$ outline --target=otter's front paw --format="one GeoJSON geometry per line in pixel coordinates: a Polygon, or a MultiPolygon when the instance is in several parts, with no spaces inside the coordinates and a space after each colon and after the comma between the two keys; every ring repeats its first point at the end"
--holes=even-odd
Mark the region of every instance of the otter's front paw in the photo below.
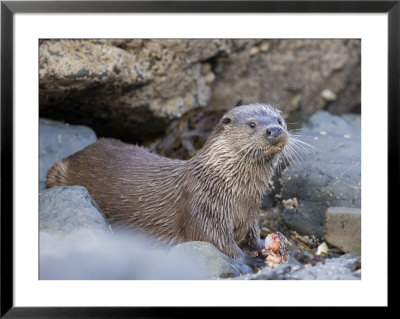
{"type": "Polygon", "coordinates": [[[254,257],[244,254],[243,254],[237,258],[239,261],[245,264],[251,268],[252,268],[253,271],[257,271],[260,269],[265,267],[266,265],[266,264],[263,257],[258,256],[254,257]]]}
{"type": "Polygon", "coordinates": [[[241,247],[245,253],[253,257],[257,257],[257,256],[261,255],[261,251],[265,249],[265,241],[261,239],[258,239],[256,242],[250,245],[242,245],[241,247]]]}

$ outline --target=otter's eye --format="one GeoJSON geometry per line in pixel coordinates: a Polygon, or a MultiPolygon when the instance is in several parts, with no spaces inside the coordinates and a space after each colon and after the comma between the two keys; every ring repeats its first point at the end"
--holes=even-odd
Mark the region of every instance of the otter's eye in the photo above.
{"type": "Polygon", "coordinates": [[[250,122],[249,124],[250,128],[255,128],[256,124],[254,122],[250,122]]]}
{"type": "Polygon", "coordinates": [[[283,120],[279,119],[278,120],[279,125],[282,125],[282,121],[283,120]]]}
{"type": "Polygon", "coordinates": [[[224,118],[222,121],[223,124],[227,124],[231,122],[231,119],[227,117],[228,118],[224,118]]]}

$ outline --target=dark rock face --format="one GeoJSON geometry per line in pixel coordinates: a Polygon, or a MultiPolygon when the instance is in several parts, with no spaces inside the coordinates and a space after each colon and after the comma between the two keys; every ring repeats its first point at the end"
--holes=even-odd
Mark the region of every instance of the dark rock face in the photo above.
{"type": "Polygon", "coordinates": [[[40,116],[65,121],[72,124],[82,124],[93,128],[98,135],[118,138],[126,141],[144,143],[162,135],[172,120],[177,119],[187,112],[197,107],[207,107],[212,110],[232,108],[241,99],[244,104],[256,102],[267,103],[279,108],[287,114],[297,110],[308,110],[327,109],[335,113],[350,111],[360,105],[360,40],[228,40],[174,40],[170,39],[134,40],[63,40],[41,40],[40,45],[39,69],[40,79],[40,116]]]}
{"type": "Polygon", "coordinates": [[[334,116],[325,111],[318,111],[310,119],[309,123],[303,127],[300,133],[303,137],[298,137],[314,147],[308,155],[302,155],[303,160],[287,168],[282,177],[282,199],[286,200],[296,198],[298,203],[297,207],[286,207],[283,211],[283,218],[288,225],[301,234],[313,234],[319,237],[323,237],[323,225],[325,213],[328,207],[332,206],[341,207],[354,207],[359,208],[361,204],[361,140],[360,117],[351,115],[343,116],[334,116]],[[310,137],[305,140],[304,136],[310,137]]]}
{"type": "Polygon", "coordinates": [[[39,189],[42,190],[45,188],[46,176],[47,172],[54,163],[82,149],[97,140],[97,138],[93,130],[88,127],[71,125],[56,121],[41,118],[39,121],[39,155],[40,159],[39,163],[40,168],[39,171],[39,189]]]}

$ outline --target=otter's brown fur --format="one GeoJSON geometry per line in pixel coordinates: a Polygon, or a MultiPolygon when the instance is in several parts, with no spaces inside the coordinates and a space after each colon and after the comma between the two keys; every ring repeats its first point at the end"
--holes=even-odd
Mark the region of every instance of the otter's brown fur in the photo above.
{"type": "Polygon", "coordinates": [[[209,241],[227,255],[254,266],[254,259],[243,252],[242,248],[257,250],[261,248],[258,223],[260,197],[268,187],[268,182],[272,176],[281,150],[287,142],[288,134],[281,112],[265,104],[250,105],[235,107],[224,115],[203,147],[194,157],[186,161],[171,159],[154,154],[141,147],[126,144],[116,140],[102,138],[82,150],[55,164],[47,174],[47,188],[65,185],[80,185],[86,187],[91,195],[98,204],[112,225],[123,228],[139,228],[154,236],[159,241],[172,244],[187,241],[209,241]],[[279,128],[279,135],[273,139],[265,132],[272,128],[279,128]]]}

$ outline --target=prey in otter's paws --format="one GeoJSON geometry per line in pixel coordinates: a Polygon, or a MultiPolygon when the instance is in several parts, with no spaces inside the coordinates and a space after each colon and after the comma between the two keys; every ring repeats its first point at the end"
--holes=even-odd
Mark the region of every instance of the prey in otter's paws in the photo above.
{"type": "Polygon", "coordinates": [[[264,247],[258,224],[259,207],[262,194],[268,189],[268,183],[272,176],[282,153],[289,140],[289,136],[285,122],[280,111],[264,104],[240,105],[230,110],[222,117],[205,144],[194,157],[186,161],[171,159],[154,154],[141,147],[126,144],[113,139],[101,139],[82,150],[56,163],[47,174],[47,188],[65,185],[80,185],[86,187],[91,195],[98,204],[114,228],[131,229],[140,229],[151,235],[159,242],[173,244],[188,241],[206,241],[211,243],[224,253],[256,269],[266,265],[262,257],[252,257],[243,251],[258,251],[264,247]]]}

